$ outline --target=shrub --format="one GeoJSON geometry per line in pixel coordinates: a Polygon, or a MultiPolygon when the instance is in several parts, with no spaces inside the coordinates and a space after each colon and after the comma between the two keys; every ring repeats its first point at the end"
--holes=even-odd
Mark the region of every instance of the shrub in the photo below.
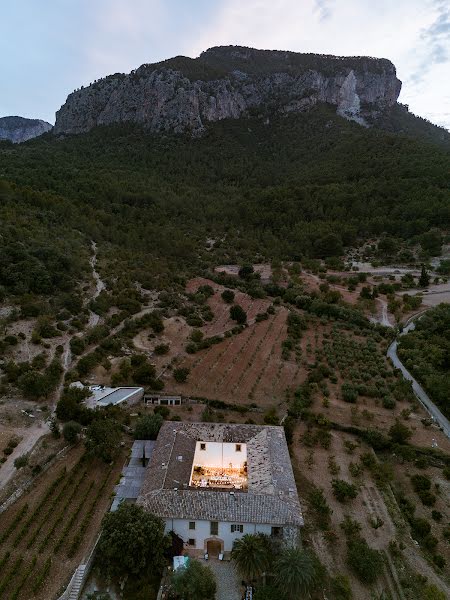
{"type": "Polygon", "coordinates": [[[352,600],[353,596],[348,576],[343,575],[339,574],[331,579],[330,585],[333,596],[332,595],[333,600],[352,600]]]}
{"type": "Polygon", "coordinates": [[[277,413],[275,408],[272,408],[265,413],[264,418],[264,423],[267,425],[279,425],[279,417],[277,413]]]}
{"type": "Polygon", "coordinates": [[[439,522],[442,520],[443,516],[440,512],[436,510],[432,510],[431,516],[433,517],[431,518],[437,522],[439,522]]]}
{"type": "Polygon", "coordinates": [[[75,444],[78,440],[82,427],[78,422],[72,421],[68,421],[70,422],[65,423],[63,427],[63,431],[62,431],[64,439],[71,444],[75,444]]]}
{"type": "Polygon", "coordinates": [[[230,318],[235,321],[239,324],[245,324],[247,320],[247,315],[240,305],[233,305],[230,309],[230,318]]]}
{"type": "Polygon", "coordinates": [[[414,474],[416,475],[411,476],[411,482],[414,490],[417,492],[425,490],[430,490],[431,488],[431,481],[427,476],[419,474],[414,474]]]}
{"type": "Polygon", "coordinates": [[[348,515],[346,515],[343,522],[341,522],[340,527],[345,532],[346,537],[350,537],[357,536],[360,532],[362,528],[361,524],[355,520],[351,519],[348,515]]]}
{"type": "Polygon", "coordinates": [[[162,415],[157,413],[155,409],[155,414],[151,415],[146,415],[138,419],[135,426],[134,435],[135,439],[150,440],[155,440],[163,423],[164,420],[162,415]]]}
{"type": "Polygon", "coordinates": [[[445,594],[434,585],[429,585],[424,588],[423,593],[423,600],[446,600],[446,598],[445,594]]]}
{"type": "Polygon", "coordinates": [[[190,337],[193,342],[198,343],[202,341],[204,336],[203,332],[202,331],[198,329],[194,329],[191,333],[190,337]]]}
{"type": "Polygon", "coordinates": [[[225,303],[230,304],[234,301],[235,295],[235,294],[232,290],[228,289],[226,289],[222,292],[221,296],[225,303]]]}
{"type": "Polygon", "coordinates": [[[389,429],[389,435],[392,441],[399,444],[404,444],[408,441],[412,434],[411,430],[405,425],[398,420],[397,420],[395,424],[389,429]]]}
{"type": "Polygon", "coordinates": [[[316,514],[318,526],[322,529],[328,529],[330,525],[330,518],[332,513],[332,509],[330,508],[326,500],[323,490],[319,488],[314,488],[309,495],[309,503],[312,509],[316,514]]]}
{"type": "Polygon", "coordinates": [[[423,547],[430,552],[434,551],[438,543],[438,539],[434,536],[430,534],[428,534],[420,542],[423,547]]]}
{"type": "Polygon", "coordinates": [[[434,555],[433,557],[433,561],[439,569],[444,569],[446,565],[446,561],[444,557],[441,555],[434,555]]]}
{"type": "Polygon", "coordinates": [[[159,344],[155,346],[154,351],[156,355],[164,355],[168,354],[170,348],[168,344],[159,344]]]}
{"type": "Polygon", "coordinates": [[[186,600],[209,600],[215,597],[216,589],[216,579],[210,567],[203,564],[197,560],[191,559],[186,568],[180,569],[173,573],[170,584],[177,597],[181,597],[186,600]]]}
{"type": "Polygon", "coordinates": [[[436,501],[436,497],[434,494],[427,490],[422,490],[418,492],[418,495],[422,502],[425,506],[434,506],[434,505],[436,501]]]}
{"type": "Polygon", "coordinates": [[[431,525],[426,519],[422,518],[414,518],[410,520],[411,527],[413,536],[419,538],[424,538],[430,533],[431,529],[431,525]]]}
{"type": "Polygon", "coordinates": [[[190,372],[190,368],[178,368],[173,371],[173,375],[176,382],[180,383],[184,383],[187,379],[190,372]]]}
{"type": "Polygon", "coordinates": [[[28,463],[29,459],[27,454],[23,455],[14,460],[14,466],[18,469],[25,467],[28,463]]]}
{"type": "Polygon", "coordinates": [[[389,397],[384,397],[382,401],[383,407],[387,409],[394,409],[396,405],[396,404],[395,400],[391,397],[387,396],[389,397]]]}
{"type": "Polygon", "coordinates": [[[339,502],[345,502],[349,499],[354,499],[358,494],[358,490],[356,486],[347,482],[343,480],[334,479],[332,482],[333,493],[336,498],[339,502]]]}
{"type": "Polygon", "coordinates": [[[349,565],[361,582],[370,584],[374,583],[383,569],[383,563],[381,555],[377,550],[370,548],[365,540],[360,537],[355,539],[349,539],[347,543],[347,561],[349,565]]]}
{"type": "Polygon", "coordinates": [[[350,403],[356,403],[358,396],[358,391],[356,387],[348,383],[344,383],[341,388],[341,390],[342,396],[344,401],[350,403]]]}

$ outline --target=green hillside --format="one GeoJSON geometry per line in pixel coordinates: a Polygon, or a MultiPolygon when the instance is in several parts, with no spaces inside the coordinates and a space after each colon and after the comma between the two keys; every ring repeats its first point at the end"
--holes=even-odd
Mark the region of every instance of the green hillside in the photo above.
{"type": "Polygon", "coordinates": [[[19,293],[6,270],[19,272],[24,258],[5,248],[22,244],[33,255],[50,246],[71,259],[70,270],[41,259],[40,268],[54,272],[64,268],[67,277],[77,278],[88,253],[89,239],[98,241],[107,272],[143,282],[150,287],[162,288],[177,276],[197,272],[208,263],[261,258],[295,259],[340,254],[343,246],[352,245],[356,240],[385,233],[408,240],[435,227],[447,229],[450,222],[450,196],[449,192],[450,152],[439,146],[375,129],[366,129],[337,117],[330,108],[322,107],[307,114],[274,119],[268,125],[257,119],[218,122],[200,139],[181,136],[148,136],[136,127],[97,128],[88,134],[57,139],[50,134],[22,145],[0,144],[0,176],[14,188],[2,186],[1,250],[9,265],[0,264],[0,284],[10,292],[19,293]],[[206,238],[220,239],[212,253],[205,249],[206,238]]]}

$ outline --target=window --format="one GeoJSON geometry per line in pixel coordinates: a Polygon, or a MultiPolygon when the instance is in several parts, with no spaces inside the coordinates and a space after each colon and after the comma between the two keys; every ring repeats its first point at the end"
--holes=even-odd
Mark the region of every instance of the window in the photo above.
{"type": "Polygon", "coordinates": [[[188,545],[190,546],[194,546],[195,548],[196,544],[196,540],[192,538],[191,537],[188,541],[188,545]]]}
{"type": "Polygon", "coordinates": [[[243,533],[243,524],[232,524],[231,527],[231,533],[237,533],[235,532],[243,533]]]}
{"type": "Polygon", "coordinates": [[[206,445],[205,443],[201,443],[200,446],[200,450],[202,450],[202,451],[206,450],[206,445]]]}
{"type": "Polygon", "coordinates": [[[189,522],[189,530],[195,530],[196,526],[196,523],[194,522],[189,522]]]}
{"type": "Polygon", "coordinates": [[[236,452],[241,452],[241,444],[236,444],[236,452]]]}
{"type": "Polygon", "coordinates": [[[218,535],[218,522],[210,522],[210,535],[218,535]]]}

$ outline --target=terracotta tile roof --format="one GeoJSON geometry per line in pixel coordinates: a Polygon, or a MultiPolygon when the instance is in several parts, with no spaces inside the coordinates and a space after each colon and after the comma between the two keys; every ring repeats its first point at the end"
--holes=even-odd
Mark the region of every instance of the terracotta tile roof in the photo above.
{"type": "Polygon", "coordinates": [[[225,521],[247,523],[265,523],[275,525],[304,525],[287,445],[282,427],[230,424],[166,422],[161,429],[148,466],[145,481],[137,502],[148,510],[164,518],[225,521]],[[191,470],[197,441],[234,442],[247,443],[248,479],[248,491],[227,491],[195,488],[189,487],[191,470]]]}

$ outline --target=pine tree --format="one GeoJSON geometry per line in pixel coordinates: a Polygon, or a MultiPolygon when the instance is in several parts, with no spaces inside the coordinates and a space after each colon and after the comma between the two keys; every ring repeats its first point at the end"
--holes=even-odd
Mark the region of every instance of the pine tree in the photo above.
{"type": "Polygon", "coordinates": [[[419,280],[419,286],[425,288],[429,285],[429,283],[430,279],[424,264],[422,264],[421,274],[419,280]]]}

